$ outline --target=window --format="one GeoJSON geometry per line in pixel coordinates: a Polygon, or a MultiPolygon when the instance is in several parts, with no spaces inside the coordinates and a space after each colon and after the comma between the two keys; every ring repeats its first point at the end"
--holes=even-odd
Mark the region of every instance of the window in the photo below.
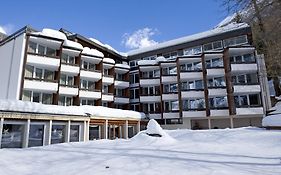
{"type": "Polygon", "coordinates": [[[26,65],[25,70],[25,77],[32,78],[33,78],[34,67],[29,65],[26,65]]]}
{"type": "Polygon", "coordinates": [[[30,125],[29,134],[28,147],[41,146],[43,146],[44,136],[44,131],[45,125],[43,124],[35,124],[31,123],[30,125]]]}
{"type": "Polygon", "coordinates": [[[95,91],[95,82],[87,80],[81,80],[81,89],[92,91],[95,91]]]}
{"type": "Polygon", "coordinates": [[[69,106],[73,105],[73,98],[71,97],[64,96],[60,96],[59,99],[58,105],[63,106],[69,106]]]}
{"type": "Polygon", "coordinates": [[[54,144],[66,142],[65,141],[66,126],[64,125],[52,125],[51,138],[51,144],[54,144]]]}
{"type": "Polygon", "coordinates": [[[75,64],[75,57],[73,56],[68,55],[64,53],[62,53],[62,63],[73,64],[71,65],[75,64]]]}
{"type": "Polygon", "coordinates": [[[79,130],[80,126],[78,125],[71,125],[70,128],[70,142],[78,142],[79,140],[79,133],[80,135],[79,130]]]}
{"type": "Polygon", "coordinates": [[[125,75],[124,74],[116,73],[115,75],[115,79],[121,81],[125,81],[125,75]]]}
{"type": "Polygon", "coordinates": [[[156,78],[160,77],[160,70],[153,70],[155,71],[142,72],[143,78],[156,78]]]}
{"type": "Polygon", "coordinates": [[[245,85],[258,84],[258,82],[259,82],[257,73],[253,73],[249,74],[235,75],[232,76],[232,81],[234,85],[245,85]]]}
{"type": "Polygon", "coordinates": [[[222,41],[214,41],[216,42],[209,43],[204,45],[204,51],[216,50],[217,49],[222,49],[222,41]]]}
{"type": "Polygon", "coordinates": [[[109,70],[107,69],[103,69],[103,74],[104,76],[108,76],[109,74],[109,70]]]}
{"type": "Polygon", "coordinates": [[[38,45],[38,54],[43,55],[45,55],[45,47],[41,45],[38,45]]]}
{"type": "MultiPolygon", "coordinates": [[[[90,71],[96,71],[97,69],[96,68],[96,64],[90,63],[91,62],[82,61],[82,66],[81,64],[82,68],[82,69],[90,71]]],[[[72,60],[72,62],[74,61],[76,60],[72,60]]]]}
{"type": "Polygon", "coordinates": [[[183,110],[187,111],[190,110],[200,110],[205,109],[205,100],[203,99],[186,99],[188,100],[183,100],[183,110]]]}
{"type": "Polygon", "coordinates": [[[38,68],[36,68],[35,71],[35,78],[40,79],[42,79],[43,71],[42,69],[38,68]]]}
{"type": "Polygon", "coordinates": [[[95,100],[87,99],[81,99],[80,101],[80,105],[87,105],[94,106],[95,104],[95,100]]]}
{"type": "Polygon", "coordinates": [[[52,100],[53,96],[52,94],[42,94],[42,103],[45,104],[52,104],[52,100]]]}
{"type": "Polygon", "coordinates": [[[226,85],[224,77],[215,77],[208,79],[208,86],[209,88],[216,87],[225,87],[226,85]]]}
{"type": "Polygon", "coordinates": [[[261,104],[260,94],[249,94],[245,95],[236,95],[234,98],[236,107],[249,107],[254,106],[252,107],[260,106],[261,104]]]}
{"type": "Polygon", "coordinates": [[[161,105],[160,103],[144,103],[142,104],[143,108],[143,112],[146,113],[160,113],[161,111],[161,107],[160,109],[161,105]]]}
{"type": "Polygon", "coordinates": [[[48,104],[52,104],[53,99],[53,95],[52,94],[42,93],[30,91],[25,90],[23,91],[22,100],[27,101],[35,102],[39,103],[48,104]]]}
{"type": "Polygon", "coordinates": [[[32,53],[36,53],[37,44],[31,41],[29,41],[28,48],[28,52],[32,53]]]}
{"type": "Polygon", "coordinates": [[[103,85],[102,93],[107,94],[109,93],[109,86],[107,85],[103,85]]]}
{"type": "Polygon", "coordinates": [[[45,70],[44,73],[44,79],[47,80],[53,80],[54,78],[54,72],[53,71],[45,70]]]}
{"type": "Polygon", "coordinates": [[[255,56],[254,58],[254,54],[245,54],[243,55],[239,55],[230,57],[230,60],[232,64],[239,63],[237,64],[242,63],[255,63],[256,61],[255,56]]]}
{"type": "Polygon", "coordinates": [[[183,91],[186,90],[194,90],[192,89],[196,90],[200,90],[204,89],[203,86],[203,81],[201,80],[193,80],[191,81],[183,82],[182,81],[181,88],[183,91]]]}
{"type": "Polygon", "coordinates": [[[60,79],[60,85],[73,86],[74,84],[74,77],[69,75],[61,74],[60,79]]]}
{"type": "Polygon", "coordinates": [[[231,38],[224,40],[224,45],[225,47],[239,45],[246,44],[248,43],[247,38],[247,36],[245,35],[241,36],[231,38]]]}
{"type": "Polygon", "coordinates": [[[216,58],[214,59],[206,60],[205,63],[206,61],[206,66],[207,70],[209,68],[219,68],[223,67],[223,59],[221,58],[216,58]]]}
{"type": "Polygon", "coordinates": [[[115,91],[115,95],[118,97],[125,97],[125,90],[124,89],[120,89],[116,88],[115,91]]]}
{"type": "Polygon", "coordinates": [[[202,53],[202,46],[197,46],[195,47],[186,49],[183,51],[184,55],[193,55],[202,53]]]}
{"type": "Polygon", "coordinates": [[[177,67],[175,66],[171,67],[167,67],[162,69],[163,70],[162,74],[163,72],[163,75],[176,75],[177,73],[177,67]]]}
{"type": "Polygon", "coordinates": [[[165,101],[164,104],[164,110],[165,112],[169,112],[178,111],[179,109],[179,102],[177,101],[165,101]]]}
{"type": "Polygon", "coordinates": [[[22,148],[23,143],[24,133],[25,124],[5,124],[4,122],[3,129],[4,130],[0,131],[1,133],[2,131],[1,148],[22,148]]]}
{"type": "Polygon", "coordinates": [[[164,86],[163,91],[164,89],[164,93],[177,93],[178,91],[178,84],[164,84],[166,85],[162,85],[164,86]]]}
{"type": "Polygon", "coordinates": [[[217,97],[209,98],[209,102],[211,110],[212,109],[223,108],[227,108],[228,106],[227,97],[225,96],[223,97],[217,97]]]}
{"type": "Polygon", "coordinates": [[[46,55],[51,56],[56,56],[56,50],[48,47],[46,49],[46,55]]]}

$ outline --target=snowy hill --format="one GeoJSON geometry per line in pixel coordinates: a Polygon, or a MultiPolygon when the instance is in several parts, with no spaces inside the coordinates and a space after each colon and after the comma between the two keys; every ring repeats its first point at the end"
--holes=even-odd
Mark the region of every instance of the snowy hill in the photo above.
{"type": "MultiPolygon", "coordinates": [[[[232,174],[241,175],[280,175],[281,173],[281,131],[269,131],[262,129],[254,128],[250,128],[193,131],[194,130],[184,130],[164,131],[174,140],[172,143],[169,137],[150,137],[143,131],[130,140],[101,140],[82,143],[70,143],[60,144],[42,147],[23,149],[4,149],[0,150],[0,174],[11,175],[22,175],[33,174],[50,175],[54,174],[65,175],[114,174],[118,174],[167,175],[173,174],[178,175],[208,175],[212,174],[223,175],[228,175],[232,174]]],[[[160,130],[154,128],[152,132],[157,132],[160,130]]]]}

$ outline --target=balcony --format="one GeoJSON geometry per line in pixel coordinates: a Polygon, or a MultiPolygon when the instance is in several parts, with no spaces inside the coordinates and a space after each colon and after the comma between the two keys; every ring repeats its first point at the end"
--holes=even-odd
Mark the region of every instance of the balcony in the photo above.
{"type": "Polygon", "coordinates": [[[85,61],[88,61],[94,64],[99,64],[102,60],[102,58],[89,55],[83,53],[81,56],[81,59],[85,61]]]}
{"type": "Polygon", "coordinates": [[[263,107],[238,107],[240,108],[236,108],[236,115],[264,115],[263,107]]]}
{"type": "Polygon", "coordinates": [[[199,118],[206,117],[206,111],[204,110],[200,110],[196,111],[183,111],[183,117],[186,118],[199,118]]]}
{"type": "Polygon", "coordinates": [[[129,102],[129,98],[123,97],[114,97],[114,102],[120,104],[128,104],[129,102]]]}
{"type": "Polygon", "coordinates": [[[140,79],[140,86],[147,86],[160,85],[160,79],[158,78],[152,78],[150,79],[140,79]]]}
{"type": "Polygon", "coordinates": [[[115,87],[122,88],[128,88],[129,87],[129,83],[130,82],[126,81],[115,80],[114,85],[115,87]]]}
{"type": "Polygon", "coordinates": [[[96,71],[81,69],[80,73],[80,77],[86,79],[96,81],[100,80],[102,77],[102,76],[101,72],[97,70],[98,71],[96,71]]]}
{"type": "Polygon", "coordinates": [[[101,92],[99,91],[93,91],[84,89],[80,89],[79,93],[79,97],[83,98],[92,99],[101,99],[101,92]]]}
{"type": "Polygon", "coordinates": [[[234,93],[256,93],[261,92],[261,90],[260,85],[235,85],[233,86],[234,90],[234,93]]]}
{"type": "Polygon", "coordinates": [[[220,89],[219,87],[217,88],[211,87],[213,88],[209,88],[208,90],[209,94],[209,96],[226,96],[227,94],[227,93],[226,89],[220,89]]]}
{"type": "Polygon", "coordinates": [[[163,113],[163,118],[166,119],[173,119],[181,117],[179,116],[179,112],[178,111],[176,112],[163,113]]]}
{"type": "Polygon", "coordinates": [[[178,75],[169,75],[167,76],[168,75],[160,77],[162,78],[162,82],[165,83],[173,83],[178,81],[177,76],[178,75]]]}
{"type": "Polygon", "coordinates": [[[183,99],[190,98],[204,98],[204,90],[190,90],[188,91],[182,91],[181,94],[183,99]]]}
{"type": "Polygon", "coordinates": [[[39,66],[39,67],[53,70],[57,70],[59,68],[60,64],[60,59],[57,58],[59,57],[51,57],[43,55],[36,54],[32,53],[28,53],[27,58],[27,64],[35,66],[39,66]]]}
{"type": "Polygon", "coordinates": [[[213,77],[216,76],[221,76],[225,74],[225,72],[224,68],[213,68],[211,69],[207,69],[207,76],[213,77]]]}
{"type": "Polygon", "coordinates": [[[178,100],[178,94],[177,93],[175,94],[162,94],[162,100],[178,100]]]}
{"type": "Polygon", "coordinates": [[[259,69],[257,69],[257,64],[255,63],[251,63],[249,64],[231,64],[231,71],[234,72],[255,72],[259,69]]]}
{"type": "Polygon", "coordinates": [[[210,116],[229,116],[229,110],[227,109],[211,109],[210,112],[210,116]]]}
{"type": "Polygon", "coordinates": [[[102,101],[108,101],[109,102],[114,101],[114,97],[113,94],[107,93],[108,94],[104,93],[102,95],[102,101]]]}
{"type": "Polygon", "coordinates": [[[140,101],[141,103],[150,102],[158,102],[156,101],[160,102],[161,101],[161,97],[159,96],[140,96],[140,101]]]}
{"type": "Polygon", "coordinates": [[[200,72],[181,72],[180,75],[180,79],[182,80],[197,79],[203,79],[203,75],[201,70],[200,72]]]}
{"type": "Polygon", "coordinates": [[[80,69],[78,65],[63,63],[61,65],[61,72],[66,74],[77,75],[79,74],[80,69]]]}
{"type": "Polygon", "coordinates": [[[114,83],[114,79],[113,76],[108,75],[104,75],[102,78],[102,83],[105,84],[113,84],[114,83]]]}
{"type": "Polygon", "coordinates": [[[149,114],[149,118],[152,119],[161,119],[162,118],[161,114],[149,114]]]}
{"type": "Polygon", "coordinates": [[[54,80],[50,81],[51,80],[45,80],[30,78],[25,78],[24,83],[24,89],[27,90],[33,90],[43,92],[56,93],[58,90],[58,82],[54,80]]]}
{"type": "Polygon", "coordinates": [[[79,92],[78,87],[70,86],[64,86],[60,85],[59,89],[59,93],[60,95],[64,95],[77,96],[78,94],[78,90],[79,92]]]}

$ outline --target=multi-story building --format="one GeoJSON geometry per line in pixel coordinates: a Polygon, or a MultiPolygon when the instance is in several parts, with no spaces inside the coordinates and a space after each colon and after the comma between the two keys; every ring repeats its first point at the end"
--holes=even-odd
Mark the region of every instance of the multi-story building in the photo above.
{"type": "Polygon", "coordinates": [[[162,43],[146,48],[130,51],[128,53],[129,66],[131,66],[130,75],[130,101],[131,109],[141,111],[146,113],[148,117],[156,119],[167,128],[191,128],[196,129],[219,128],[249,126],[261,126],[261,119],[265,112],[269,109],[270,105],[265,68],[262,54],[258,55],[255,49],[252,45],[252,38],[250,26],[243,24],[239,24],[231,27],[217,28],[209,31],[162,43]]]}
{"type": "Polygon", "coordinates": [[[47,29],[39,32],[29,27],[25,27],[0,42],[0,54],[2,62],[0,68],[5,76],[1,76],[0,99],[16,99],[42,103],[68,106],[73,105],[87,105],[104,106],[123,109],[129,109],[146,113],[147,119],[151,118],[155,119],[167,128],[189,128],[198,129],[236,127],[253,125],[260,126],[263,114],[269,109],[270,105],[265,67],[262,55],[258,55],[252,44],[251,28],[244,24],[236,24],[214,29],[209,31],[165,42],[146,48],[129,51],[127,55],[123,55],[107,45],[105,45],[94,39],[89,39],[75,33],[62,29],[58,31],[47,29]]]}

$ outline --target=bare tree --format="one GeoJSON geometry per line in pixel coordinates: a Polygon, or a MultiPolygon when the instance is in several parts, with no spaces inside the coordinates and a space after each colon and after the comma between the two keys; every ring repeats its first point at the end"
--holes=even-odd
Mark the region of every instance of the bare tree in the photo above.
{"type": "Polygon", "coordinates": [[[252,28],[253,32],[254,45],[255,45],[259,53],[265,54],[265,61],[269,78],[273,80],[274,87],[276,96],[281,96],[280,82],[279,78],[281,74],[281,20],[281,0],[223,0],[222,4],[226,10],[230,13],[242,13],[240,16],[241,20],[250,24],[252,28]]]}

